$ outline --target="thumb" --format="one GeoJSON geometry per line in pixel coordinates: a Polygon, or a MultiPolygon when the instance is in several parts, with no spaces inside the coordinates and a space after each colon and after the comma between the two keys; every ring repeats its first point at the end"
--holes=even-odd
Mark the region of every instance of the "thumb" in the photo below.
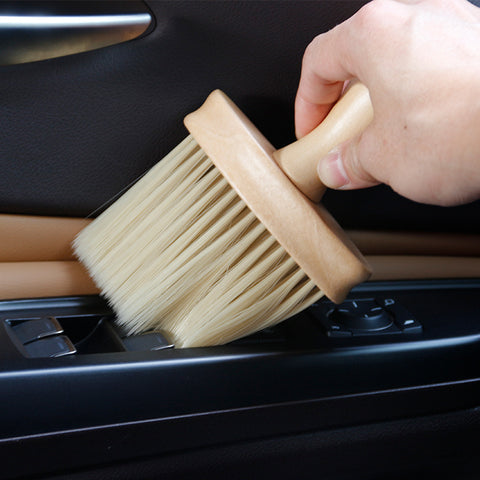
{"type": "Polygon", "coordinates": [[[359,147],[362,137],[360,136],[339,145],[329,152],[324,158],[320,160],[317,166],[317,172],[319,177],[323,184],[329,188],[346,190],[366,188],[376,185],[380,183],[373,175],[366,170],[359,154],[361,150],[359,147]]]}

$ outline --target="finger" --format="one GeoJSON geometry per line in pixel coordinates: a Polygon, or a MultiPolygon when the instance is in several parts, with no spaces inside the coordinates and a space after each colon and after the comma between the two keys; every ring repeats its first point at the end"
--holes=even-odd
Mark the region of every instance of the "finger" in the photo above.
{"type": "Polygon", "coordinates": [[[295,119],[296,133],[299,138],[310,132],[323,120],[339,97],[344,86],[344,82],[356,76],[350,67],[345,45],[345,25],[350,21],[347,21],[328,32],[317,36],[306,49],[302,64],[301,76],[295,102],[295,119]]]}
{"type": "Polygon", "coordinates": [[[343,86],[343,82],[339,82],[331,85],[323,85],[323,90],[326,91],[330,89],[330,92],[326,92],[323,97],[319,96],[319,100],[316,101],[306,95],[309,92],[304,92],[305,88],[298,92],[295,102],[295,131],[297,138],[301,138],[313,130],[327,115],[334,104],[340,96],[343,86]]]}
{"type": "Polygon", "coordinates": [[[382,181],[371,174],[369,162],[364,160],[365,158],[369,159],[368,134],[353,139],[340,145],[334,149],[325,157],[319,161],[317,168],[317,172],[321,181],[328,187],[333,189],[350,190],[370,187],[378,184],[382,181]]]}

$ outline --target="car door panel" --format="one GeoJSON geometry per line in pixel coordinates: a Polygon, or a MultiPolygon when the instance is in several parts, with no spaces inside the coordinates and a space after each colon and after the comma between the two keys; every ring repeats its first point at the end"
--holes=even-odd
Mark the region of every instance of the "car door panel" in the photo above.
{"type": "MultiPolygon", "coordinates": [[[[271,1],[150,1],[121,3],[124,9],[142,9],[153,17],[149,29],[136,39],[96,50],[34,62],[0,66],[1,115],[0,144],[0,360],[0,452],[3,462],[0,478],[231,478],[404,478],[448,473],[453,478],[477,478],[480,469],[473,439],[480,433],[479,311],[480,273],[480,202],[447,209],[406,201],[384,185],[357,192],[327,192],[323,202],[373,265],[373,279],[353,289],[347,304],[369,302],[384,309],[393,323],[387,333],[342,330],[343,337],[333,334],[327,321],[335,307],[325,299],[276,327],[225,346],[191,349],[165,348],[127,340],[114,325],[114,314],[72,252],[71,243],[76,234],[187,135],[182,118],[199,106],[212,89],[223,88],[277,148],[294,140],[293,107],[303,51],[313,37],[343,21],[367,3],[363,0],[271,1]],[[52,338],[69,337],[77,352],[60,357],[36,356],[15,332],[25,321],[55,317],[64,331],[52,338]],[[401,323],[405,319],[418,328],[414,332],[401,323]]],[[[87,14],[88,2],[34,2],[38,12],[87,14]]],[[[96,13],[107,14],[117,2],[96,2],[96,13]]],[[[0,3],[0,15],[12,14],[11,3],[0,3]]]]}

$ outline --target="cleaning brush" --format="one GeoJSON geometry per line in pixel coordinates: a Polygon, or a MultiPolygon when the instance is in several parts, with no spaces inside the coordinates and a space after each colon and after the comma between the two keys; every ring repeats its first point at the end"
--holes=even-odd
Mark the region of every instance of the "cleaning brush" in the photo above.
{"type": "Polygon", "coordinates": [[[317,161],[335,146],[361,132],[371,120],[373,115],[367,89],[356,82],[346,92],[319,127],[306,137],[277,152],[235,105],[219,90],[212,92],[201,108],[185,117],[185,125],[191,134],[78,235],[74,242],[75,252],[115,312],[118,325],[129,335],[161,330],[178,348],[223,344],[275,324],[298,313],[320,299],[324,294],[334,302],[341,302],[354,285],[369,278],[370,270],[363,257],[334,220],[318,202],[324,190],[316,174],[317,161]]]}

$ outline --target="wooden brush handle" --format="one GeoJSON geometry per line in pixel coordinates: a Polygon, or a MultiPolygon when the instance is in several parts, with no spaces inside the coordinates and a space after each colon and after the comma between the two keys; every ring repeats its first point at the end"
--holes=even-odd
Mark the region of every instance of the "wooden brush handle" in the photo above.
{"type": "Polygon", "coordinates": [[[368,90],[364,85],[358,82],[352,82],[321,124],[303,138],[285,147],[274,152],[273,156],[280,167],[298,188],[314,202],[319,202],[326,188],[319,179],[317,172],[317,162],[338,145],[361,134],[373,119],[373,111],[368,90]]]}

